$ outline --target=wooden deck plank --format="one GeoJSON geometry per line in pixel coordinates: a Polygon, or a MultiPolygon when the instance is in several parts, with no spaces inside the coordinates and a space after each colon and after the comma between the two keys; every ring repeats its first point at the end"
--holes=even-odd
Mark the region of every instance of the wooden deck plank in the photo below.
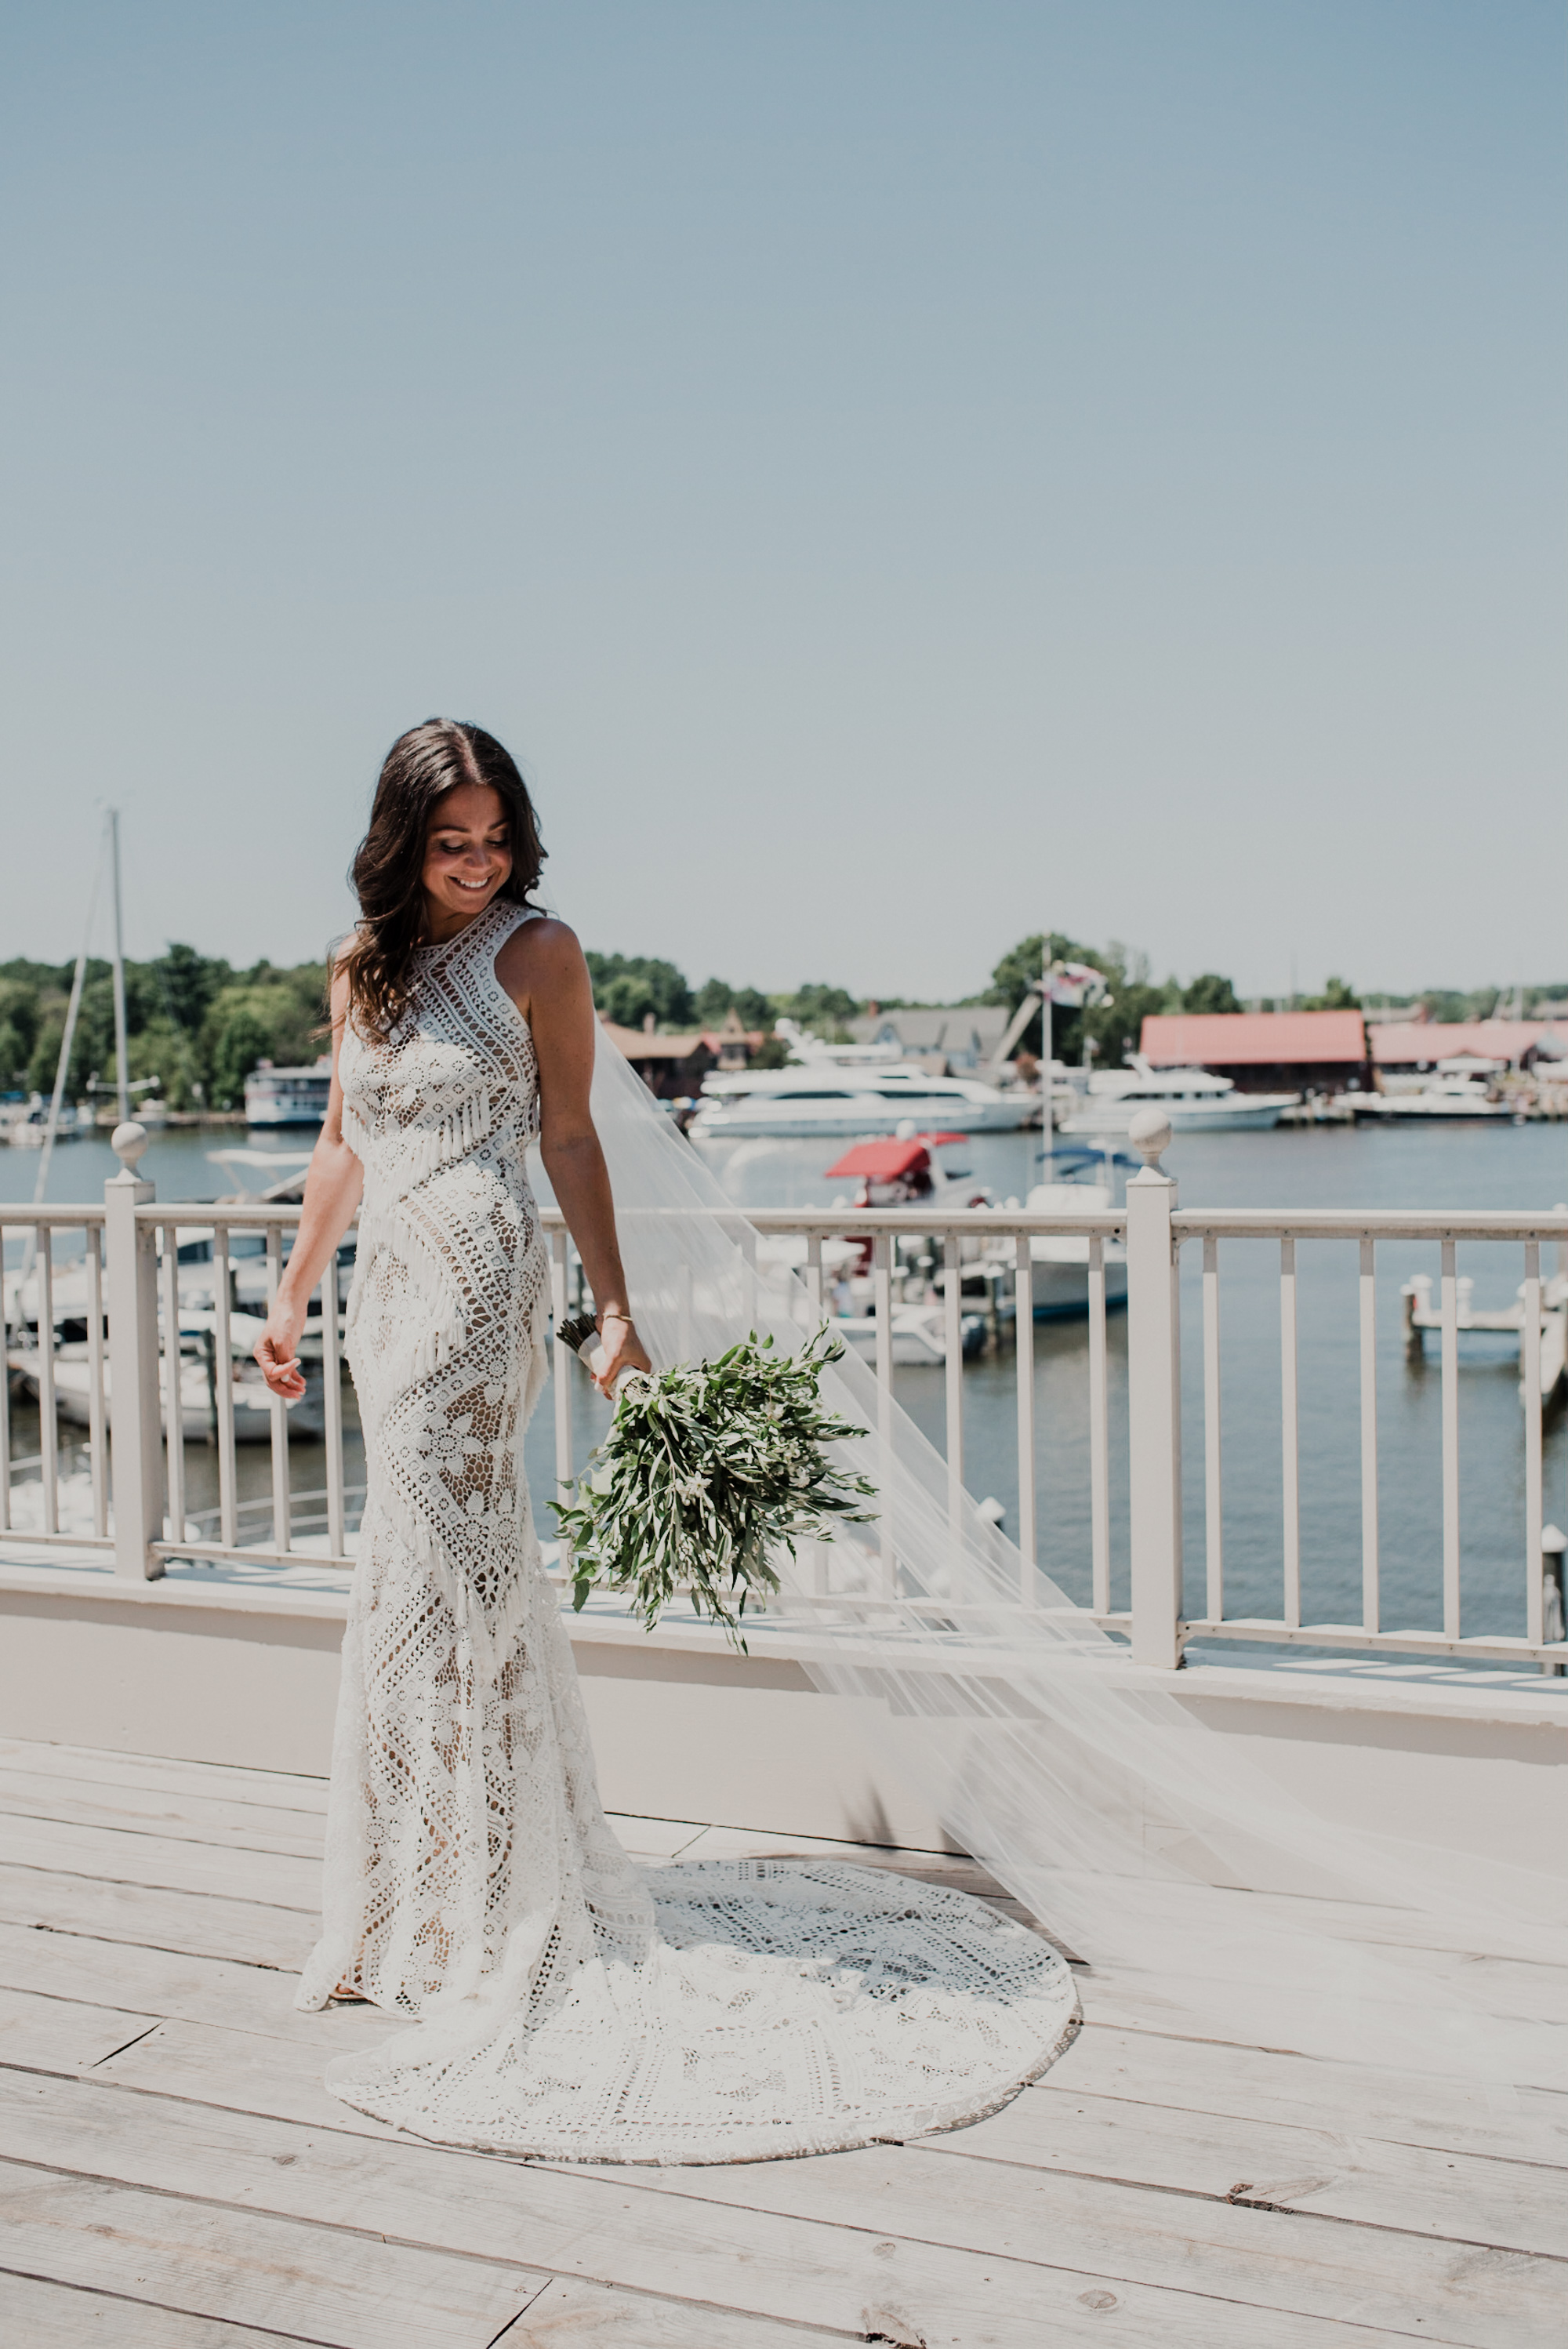
{"type": "MultiPolygon", "coordinates": [[[[1121,2341],[1146,2349],[1379,2349],[1411,2339],[1454,2341],[1429,2317],[1399,2328],[1306,2316],[1213,2296],[1196,2280],[1184,2290],[1153,2289],[1074,2262],[1047,2239],[1019,2257],[981,2254],[882,2233],[874,2209],[830,2225],[655,2189],[665,2172],[576,2173],[281,2122],[91,2082],[0,2075],[0,2150],[9,2158],[89,2178],[116,2178],[169,2199],[220,2195],[246,2212],[311,2219],[334,2247],[348,2239],[339,2230],[374,2228],[387,2243],[496,2258],[509,2252],[556,2273],[859,2337],[905,2333],[953,2349],[1030,2349],[1100,2338],[1090,2327],[1114,2308],[1121,2341]]],[[[797,2164],[747,2165],[782,2173],[797,2164]]]]}
{"type": "Polygon", "coordinates": [[[158,2016],[102,2008],[18,1990],[0,1987],[0,2064],[70,2073],[96,2065],[160,2025],[158,2016]]]}
{"type": "Polygon", "coordinates": [[[103,1941],[63,1931],[41,1931],[0,1923],[0,1980],[19,1991],[163,2019],[208,2022],[272,2037],[301,2041],[315,2052],[325,2047],[335,2054],[382,2039],[392,2026],[387,2014],[366,2005],[341,2003],[317,2013],[300,2013],[294,2007],[294,1975],[227,1960],[183,1955],[131,1942],[103,1941]]]}
{"type": "MultiPolygon", "coordinates": [[[[1002,2111],[969,2127],[913,2141],[932,2152],[1231,2202],[1248,2203],[1259,2209],[1289,2207],[1357,2224],[1485,2247],[1568,2259],[1568,2202],[1558,2170],[1274,2123],[1240,2120],[1111,2098],[1051,2094],[1026,2090],[1002,2111]]],[[[329,2125],[380,2128],[328,2096],[309,2044],[202,2024],[170,2021],[108,2058],[98,2069],[102,2080],[194,2097],[215,2106],[329,2125]]],[[[735,2200],[791,2193],[814,2172],[810,2161],[672,2172],[690,2193],[735,2200]]],[[[930,2220],[940,2231],[942,2195],[967,2189],[932,2178],[930,2220]]],[[[980,2189],[994,2199],[1008,2190],[1004,2180],[980,2189]]]]}
{"type": "MultiPolygon", "coordinates": [[[[1560,2349],[1564,2270],[1548,2259],[1510,2261],[1506,2281],[1469,2244],[1431,2243],[1418,2232],[1318,2221],[1310,2215],[1234,2207],[1222,2199],[1016,2166],[956,2179],[915,2158],[924,2149],[962,2147],[971,2131],[810,2160],[656,2172],[597,2168],[587,2174],[647,2189],[837,2225],[876,2226],[887,2235],[1010,2256],[1037,2256],[1046,2243],[1053,2264],[1080,2264],[1131,2282],[1189,2290],[1308,2315],[1347,2315],[1395,2328],[1415,2310],[1440,2310],[1446,2338],[1491,2349],[1560,2349]],[[1467,2280],[1479,2266],[1486,2271],[1473,2290],[1467,2280]]],[[[157,2033],[98,2069],[97,2080],[309,2126],[396,2139],[396,2133],[330,2098],[306,2050],[229,2032],[175,2027],[157,2033]]],[[[567,2178],[584,2173],[546,2164],[567,2178]]]]}
{"type": "Polygon", "coordinates": [[[892,2236],[993,2253],[1074,2262],[1132,2282],[1200,2290],[1237,2303],[1401,2329],[1486,2349],[1561,2349],[1565,2275],[1559,2261],[1275,2209],[1241,2208],[1191,2193],[1160,2192],[1115,2181],[1015,2169],[994,2178],[942,2176],[969,2165],[928,2158],[956,2137],[931,2137],[911,2145],[731,2169],[660,2171],[650,2182],[655,2191],[816,2221],[877,2225],[892,2236]]]}
{"type": "MultiPolygon", "coordinates": [[[[1318,2128],[1233,2118],[1112,2098],[1026,2092],[1005,2109],[969,2128],[921,2141],[936,2152],[1212,2196],[1264,2209],[1287,2207],[1368,2225],[1568,2261],[1568,2198],[1560,2171],[1472,2155],[1341,2136],[1318,2128]]],[[[111,2064],[135,2059],[134,2046],[111,2064]]]]}
{"type": "Polygon", "coordinates": [[[508,2332],[495,2349],[843,2349],[843,2333],[743,2314],[732,2309],[704,2307],[692,2302],[663,2299],[571,2277],[553,2279],[508,2332]]]}
{"type": "Polygon", "coordinates": [[[5,2178],[7,2261],[26,2272],[211,2318],[224,2315],[341,2349],[486,2349],[543,2287],[548,2275],[379,2240],[374,2234],[345,2231],[24,2165],[10,2165],[5,2178]]]}
{"type": "Polygon", "coordinates": [[[92,2349],[92,2344],[106,2344],[106,2349],[289,2349],[289,2344],[304,2343],[307,2336],[260,2331],[218,2319],[191,2315],[87,2288],[55,2283],[0,2271],[0,2334],[18,2349],[92,2349]]]}
{"type": "Polygon", "coordinates": [[[249,1850],[273,1851],[308,1859],[321,1857],[324,1823],[318,1815],[184,1793],[111,1788],[53,1778],[42,1774],[13,1772],[0,1775],[0,1815],[62,1822],[74,1825],[113,1827],[249,1850]]]}
{"type": "Polygon", "coordinates": [[[98,1881],[88,1877],[0,1864],[0,1922],[88,1935],[105,1940],[141,1943],[150,1948],[229,1959],[299,1973],[318,1935],[317,1920],[300,1911],[252,1901],[150,1889],[134,1884],[98,1881]]]}
{"type": "Polygon", "coordinates": [[[97,1880],[261,1902],[320,1916],[321,1865],[318,1858],[299,1858],[273,1852],[231,1850],[162,1836],[108,1827],[33,1820],[14,1816],[0,1816],[0,1864],[48,1868],[57,1874],[74,1874],[97,1880]]]}
{"type": "Polygon", "coordinates": [[[0,1769],[10,1767],[76,1780],[138,1789],[180,1791],[325,1815],[328,1782],[325,1776],[275,1773],[233,1765],[0,1738],[0,1769]]]}
{"type": "Polygon", "coordinates": [[[1246,2119],[1309,2127],[1332,2126],[1398,2142],[1562,2166],[1568,2165],[1568,2095],[1544,2091],[1512,2095],[1457,2080],[1281,2053],[1110,2029],[1090,2022],[1038,2085],[1041,2091],[1116,2096],[1246,2119]]]}

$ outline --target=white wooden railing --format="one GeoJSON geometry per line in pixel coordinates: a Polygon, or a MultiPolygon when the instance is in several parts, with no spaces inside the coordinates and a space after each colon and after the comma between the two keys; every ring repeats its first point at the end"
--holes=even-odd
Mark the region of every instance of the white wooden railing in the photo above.
{"type": "MultiPolygon", "coordinates": [[[[804,1237],[806,1285],[813,1312],[823,1303],[822,1242],[846,1233],[871,1239],[880,1419],[885,1431],[893,1406],[892,1314],[899,1241],[941,1242],[948,1507],[956,1518],[966,1486],[961,1273],[979,1245],[1008,1263],[1015,1332],[1033,1331],[1034,1238],[1074,1236],[1087,1243],[1088,1583],[1091,1613],[1148,1666],[1176,1668],[1192,1639],[1506,1661],[1560,1672],[1568,1658],[1561,1615],[1562,1537],[1544,1522],[1540,1346],[1522,1343],[1524,1519],[1519,1557],[1524,1636],[1467,1634],[1461,1623],[1458,1246],[1504,1243],[1522,1250],[1524,1327],[1540,1324],[1542,1242],[1568,1243],[1568,1215],[1177,1211],[1175,1185],[1159,1164],[1169,1133],[1155,1129],[1139,1143],[1147,1164],[1128,1185],[1125,1211],[762,1210],[747,1216],[755,1234],[804,1237]],[[1377,1250],[1383,1241],[1435,1241],[1441,1261],[1441,1625],[1387,1628],[1379,1572],[1377,1250]],[[1361,1613],[1355,1622],[1305,1621],[1296,1361],[1298,1251],[1320,1242],[1355,1242],[1359,1252],[1361,1613]],[[1226,1617],[1220,1261],[1225,1242],[1262,1239],[1279,1246],[1281,1525],[1279,1613],[1226,1617]],[[1183,1613],[1181,1257],[1201,1250],[1203,1609],[1183,1613]],[[1125,1422],[1113,1431],[1108,1333],[1107,1247],[1125,1242],[1128,1300],[1125,1422]],[[1113,1610],[1112,1433],[1126,1444],[1129,1608],[1113,1610]]],[[[230,1363],[235,1241],[263,1249],[245,1268],[258,1307],[275,1288],[297,1206],[160,1205],[135,1170],[145,1138],[133,1127],[114,1136],[123,1164],[99,1206],[0,1207],[0,1231],[28,1236],[37,1257],[26,1292],[6,1273],[8,1361],[37,1387],[41,1438],[36,1460],[13,1459],[11,1405],[0,1401],[0,1537],[15,1530],[14,1475],[37,1467],[42,1504],[25,1526],[27,1545],[106,1551],[119,1575],[158,1577],[170,1559],[351,1566],[355,1488],[346,1483],[339,1272],[335,1264],[318,1291],[322,1370],[319,1434],[325,1464],[291,1490],[291,1453],[302,1447],[282,1400],[267,1400],[270,1493],[241,1497],[232,1373],[211,1380],[217,1506],[196,1516],[189,1511],[179,1344],[160,1340],[181,1324],[179,1247],[195,1226],[210,1237],[213,1362],[230,1363]],[[62,1524],[57,1420],[57,1244],[82,1236],[71,1261],[86,1318],[87,1452],[90,1466],[90,1523],[62,1524]]],[[[1025,1566],[1018,1604],[1031,1604],[1036,1564],[1059,1571],[1061,1560],[1039,1555],[1035,1346],[1013,1343],[1018,1497],[1013,1532],[1025,1566]]],[[[573,1395],[583,1378],[556,1343],[555,1466],[563,1480],[581,1465],[573,1395]]],[[[559,1215],[545,1214],[558,1319],[581,1275],[559,1215]]]]}

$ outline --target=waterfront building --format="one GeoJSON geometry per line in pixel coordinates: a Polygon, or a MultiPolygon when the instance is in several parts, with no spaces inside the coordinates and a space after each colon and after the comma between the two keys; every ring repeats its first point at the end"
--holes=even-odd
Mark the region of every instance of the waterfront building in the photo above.
{"type": "Polygon", "coordinates": [[[1528,1071],[1540,1060],[1556,1062],[1568,1057],[1568,1024],[1555,1029],[1546,1020],[1493,1019],[1459,1023],[1427,1021],[1379,1022],[1370,1031],[1371,1060],[1378,1073],[1414,1073],[1430,1071],[1444,1063],[1462,1059],[1528,1071]]]}
{"type": "Polygon", "coordinates": [[[1145,1016],[1141,1030],[1141,1054],[1155,1069],[1196,1068],[1230,1079],[1239,1091],[1256,1092],[1336,1092],[1369,1087],[1371,1080],[1367,1030],[1359,1009],[1145,1016]]]}
{"type": "Polygon", "coordinates": [[[713,1069],[743,1070],[765,1041],[762,1032],[745,1030],[732,1009],[722,1028],[679,1034],[661,1034],[651,1013],[641,1030],[622,1028],[600,1012],[601,1027],[656,1096],[669,1101],[696,1097],[705,1078],[713,1069]]]}
{"type": "Polygon", "coordinates": [[[246,1123],[252,1126],[319,1126],[325,1118],[330,1092],[332,1069],[331,1057],[324,1055],[312,1066],[275,1067],[270,1060],[263,1059],[243,1081],[243,1096],[246,1123]]]}

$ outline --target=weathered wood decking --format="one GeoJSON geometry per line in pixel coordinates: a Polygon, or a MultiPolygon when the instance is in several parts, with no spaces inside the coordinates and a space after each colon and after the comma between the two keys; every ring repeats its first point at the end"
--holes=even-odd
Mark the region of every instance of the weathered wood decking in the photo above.
{"type": "MultiPolygon", "coordinates": [[[[868,2340],[944,2349],[1025,2349],[1114,2340],[1155,2349],[1328,2349],[1416,2340],[1496,2349],[1562,2349],[1568,2333],[1568,2097],[1531,2091],[1498,2105],[1453,2086],[1179,2035],[1135,1986],[1080,1972],[1087,2026],[1046,2080],[982,2125],[918,2143],[810,2159],[692,2170],[582,2170],[434,2149],[360,2117],[325,2095],[319,2080],[328,2054],[387,2033],[387,2018],[361,2007],[294,2014],[292,1975],[313,1937],[324,1784],[209,1765],[4,1742],[0,1760],[0,2331],[18,2349],[254,2349],[285,2341],[355,2349],[791,2349],[868,2340]]],[[[623,1819],[628,1847],[650,1857],[804,1847],[797,1841],[623,1819]]],[[[900,1864],[985,1890],[967,1864],[908,1854],[900,1864]]]]}

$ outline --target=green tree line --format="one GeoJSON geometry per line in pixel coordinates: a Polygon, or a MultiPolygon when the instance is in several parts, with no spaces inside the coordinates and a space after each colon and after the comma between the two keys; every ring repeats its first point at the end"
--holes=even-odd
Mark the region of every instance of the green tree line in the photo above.
{"type": "MultiPolygon", "coordinates": [[[[324,1049],[325,966],[316,962],[279,968],[264,959],[242,969],[178,942],[153,961],[127,962],[128,1075],[132,1081],[156,1076],[163,1096],[174,1109],[240,1106],[244,1078],[263,1058],[278,1065],[311,1063],[324,1049]]],[[[1229,978],[1205,971],[1187,983],[1153,981],[1147,957],[1115,939],[1101,948],[1056,932],[1024,937],[998,959],[987,990],[966,999],[1016,1009],[1038,984],[1044,956],[1087,964],[1106,975],[1109,1001],[1081,1009],[1055,1007],[1052,1041],[1058,1057],[1080,1060],[1087,1039],[1101,1066],[1119,1066],[1137,1046],[1147,1013],[1235,1011],[1243,1009],[1229,978]]],[[[587,957],[596,1006],[620,1027],[641,1029],[649,1015],[665,1033],[720,1027],[732,1009],[748,1030],[768,1033],[782,1016],[832,1041],[866,1006],[847,989],[818,982],[775,993],[711,977],[696,988],[667,959],[590,951],[587,957]]],[[[74,967],[16,959],[0,965],[0,1092],[52,1092],[74,967]]],[[[111,1087],[116,1076],[111,973],[107,960],[88,961],[67,1083],[67,1098],[80,1098],[92,1076],[111,1087]]],[[[1435,1019],[1485,1018],[1500,1008],[1500,989],[1432,990],[1411,1004],[1435,1019]]],[[[1299,999],[1303,1009],[1356,1008],[1359,999],[1346,981],[1332,977],[1322,994],[1299,999]]],[[[1042,1029],[1037,1012],[1022,1037],[1022,1048],[1038,1054],[1042,1029]]],[[[1526,1002],[1568,995],[1567,985],[1525,990],[1526,1002]]],[[[882,1009],[896,1009],[903,999],[883,997],[882,1009]]]]}
{"type": "MultiPolygon", "coordinates": [[[[125,963],[129,1080],[158,1077],[162,1096],[174,1109],[241,1106],[244,1076],[264,1058],[279,1065],[312,1063],[325,1048],[317,1033],[325,1016],[325,965],[312,962],[283,969],[264,960],[241,970],[180,943],[154,961],[125,963]]],[[[0,1090],[52,1092],[75,967],[15,959],[0,965],[0,1090]]],[[[110,964],[96,957],[88,963],[67,1085],[67,1098],[80,1099],[93,1077],[111,1088],[118,1075],[110,964]]]]}
{"type": "Polygon", "coordinates": [[[662,959],[588,951],[586,955],[596,1006],[614,1025],[641,1029],[651,1013],[659,1030],[675,1033],[720,1027],[733,1009],[744,1029],[769,1033],[779,1017],[787,1017],[831,1041],[843,1036],[844,1024],[865,1007],[845,989],[820,984],[805,984],[791,992],[769,994],[750,986],[736,987],[714,976],[695,990],[676,965],[662,959]]]}

